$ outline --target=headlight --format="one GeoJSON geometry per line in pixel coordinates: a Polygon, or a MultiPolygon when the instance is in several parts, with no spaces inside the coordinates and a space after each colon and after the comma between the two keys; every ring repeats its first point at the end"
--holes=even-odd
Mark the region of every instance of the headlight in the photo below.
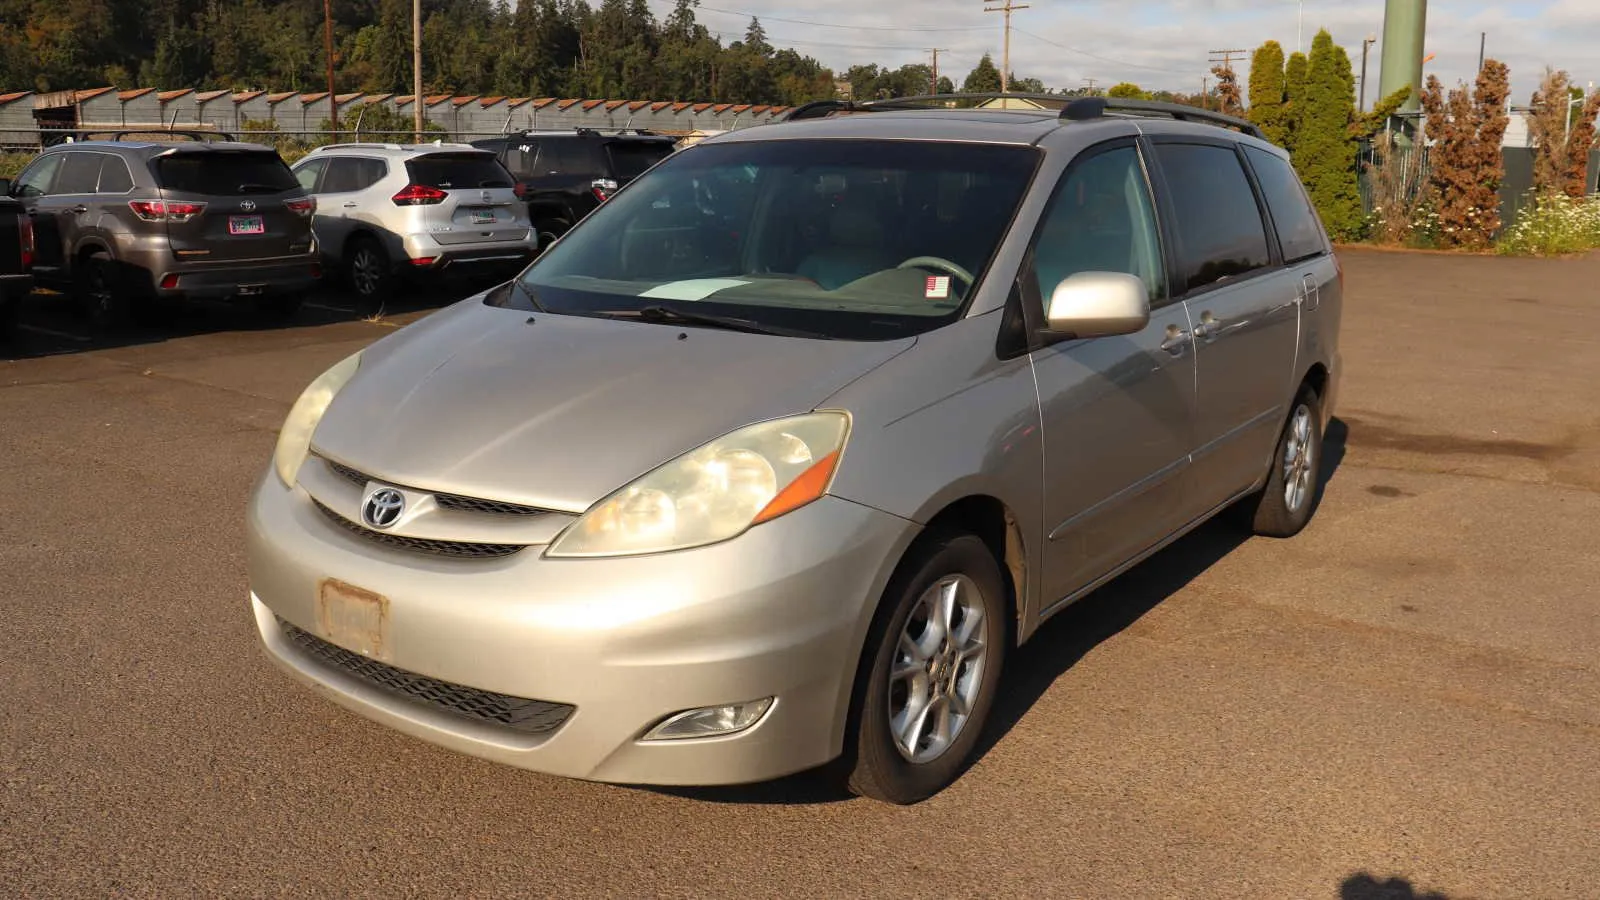
{"type": "Polygon", "coordinates": [[[361,356],[359,351],[335,365],[321,375],[308,386],[291,409],[279,434],[274,456],[274,462],[277,473],[286,486],[293,486],[299,469],[308,455],[313,432],[337,393],[341,390],[358,369],[361,356]]]}
{"type": "Polygon", "coordinates": [[[546,555],[552,557],[589,557],[646,554],[700,546],[734,538],[752,526],[795,510],[826,494],[847,436],[850,419],[842,412],[822,412],[755,424],[717,439],[654,470],[592,507],[553,542],[546,555]]]}

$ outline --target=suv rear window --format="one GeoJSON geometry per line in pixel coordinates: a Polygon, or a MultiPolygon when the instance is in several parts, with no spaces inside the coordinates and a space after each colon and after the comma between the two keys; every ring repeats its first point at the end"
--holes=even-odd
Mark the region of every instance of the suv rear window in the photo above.
{"type": "Polygon", "coordinates": [[[264,152],[215,151],[196,153],[182,153],[159,158],[153,169],[159,187],[173,192],[211,195],[231,195],[251,193],[276,193],[301,190],[299,184],[288,167],[276,153],[264,152]]]}
{"type": "Polygon", "coordinates": [[[646,141],[614,141],[607,144],[607,151],[615,177],[624,180],[631,180],[641,174],[654,164],[672,153],[672,145],[664,142],[646,141]]]}
{"type": "Polygon", "coordinates": [[[510,188],[514,183],[509,171],[492,155],[487,153],[470,154],[434,154],[409,160],[406,164],[410,183],[442,189],[481,188],[510,188]]]}

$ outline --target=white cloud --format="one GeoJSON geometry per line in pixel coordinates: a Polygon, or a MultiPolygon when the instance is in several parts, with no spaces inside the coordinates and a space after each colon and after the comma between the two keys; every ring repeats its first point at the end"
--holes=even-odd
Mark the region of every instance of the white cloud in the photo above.
{"type": "MultiPolygon", "coordinates": [[[[1018,75],[1039,77],[1052,87],[1072,87],[1091,77],[1104,86],[1127,79],[1149,88],[1195,91],[1208,73],[1210,50],[1252,49],[1273,38],[1292,51],[1296,45],[1298,5],[1294,0],[1122,0],[1025,0],[1030,7],[1013,15],[1012,68],[1018,75]]],[[[941,71],[959,82],[986,51],[1001,61],[1002,15],[983,12],[983,0],[813,0],[804,4],[775,0],[704,0],[699,21],[731,40],[742,35],[750,14],[759,15],[773,45],[793,47],[840,71],[859,62],[893,66],[929,60],[928,48],[941,46],[941,71]]],[[[1425,68],[1449,85],[1473,78],[1477,64],[1480,32],[1487,32],[1487,53],[1512,67],[1514,99],[1522,103],[1532,93],[1546,64],[1567,69],[1577,83],[1600,82],[1600,0],[1529,0],[1486,4],[1469,0],[1434,0],[1429,8],[1426,51],[1436,56],[1425,68]]],[[[1362,37],[1371,33],[1380,37],[1370,52],[1368,102],[1375,100],[1382,50],[1383,4],[1374,0],[1305,0],[1303,43],[1308,50],[1314,32],[1325,26],[1348,51],[1359,74],[1362,37]]],[[[666,13],[670,0],[651,0],[659,15],[666,13]]]]}

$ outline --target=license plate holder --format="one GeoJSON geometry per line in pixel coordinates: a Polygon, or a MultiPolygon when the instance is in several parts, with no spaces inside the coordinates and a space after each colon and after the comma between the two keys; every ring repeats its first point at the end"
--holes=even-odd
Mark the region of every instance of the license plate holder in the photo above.
{"type": "Polygon", "coordinates": [[[471,224],[493,224],[496,220],[496,215],[492,209],[471,209],[469,212],[471,224]]]}
{"type": "Polygon", "coordinates": [[[228,226],[230,235],[259,235],[265,233],[264,220],[260,215],[253,216],[230,216],[228,226]]]}
{"type": "Polygon", "coordinates": [[[329,577],[319,584],[316,608],[318,625],[324,638],[341,647],[379,661],[389,661],[392,654],[389,637],[389,602],[386,596],[329,577]]]}

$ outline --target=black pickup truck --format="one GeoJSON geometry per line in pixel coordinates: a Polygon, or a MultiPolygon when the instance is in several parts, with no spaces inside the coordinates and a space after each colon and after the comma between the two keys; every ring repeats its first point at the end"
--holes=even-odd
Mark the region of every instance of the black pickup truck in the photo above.
{"type": "Polygon", "coordinates": [[[30,292],[32,285],[31,268],[35,252],[34,234],[31,220],[21,203],[0,194],[0,342],[9,337],[22,299],[30,292]]]}

